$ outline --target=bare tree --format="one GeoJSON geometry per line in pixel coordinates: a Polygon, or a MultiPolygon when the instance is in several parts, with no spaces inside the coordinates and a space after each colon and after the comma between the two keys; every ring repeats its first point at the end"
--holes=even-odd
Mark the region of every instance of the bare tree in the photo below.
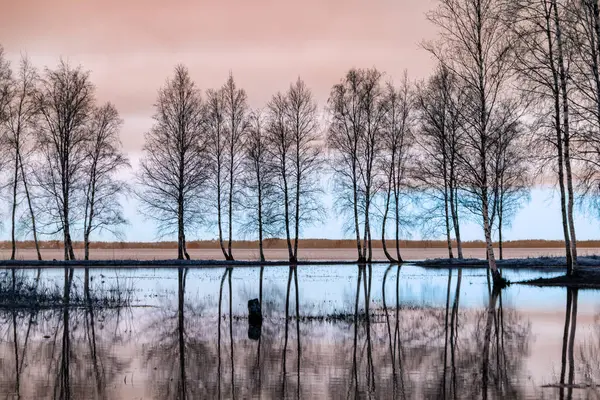
{"type": "Polygon", "coordinates": [[[27,57],[23,56],[20,61],[18,72],[15,78],[12,94],[12,101],[6,106],[6,130],[8,147],[12,154],[10,158],[13,165],[12,184],[11,240],[12,244],[11,259],[15,259],[16,243],[17,208],[21,201],[19,197],[19,189],[22,183],[26,199],[29,213],[29,221],[38,257],[41,261],[41,255],[39,246],[35,216],[28,180],[24,165],[33,151],[33,130],[37,123],[38,114],[36,108],[34,98],[38,76],[36,71],[27,57]]]}
{"type": "Polygon", "coordinates": [[[233,225],[235,206],[239,192],[238,178],[240,174],[242,165],[244,140],[247,127],[247,96],[245,90],[237,88],[232,74],[230,74],[228,79],[222,89],[224,101],[224,116],[226,139],[226,151],[228,182],[227,204],[228,228],[228,242],[226,259],[233,260],[232,249],[233,225]]]}
{"type": "Polygon", "coordinates": [[[322,165],[322,138],[319,131],[317,108],[312,92],[299,77],[296,82],[289,87],[288,94],[288,117],[291,128],[292,145],[293,151],[292,155],[293,169],[292,175],[294,179],[293,189],[294,219],[294,245],[292,262],[296,262],[298,258],[298,248],[301,226],[312,223],[315,219],[319,219],[323,210],[320,201],[322,191],[319,173],[322,165]]]}
{"type": "Polygon", "coordinates": [[[211,89],[207,91],[206,111],[205,113],[207,132],[207,142],[208,150],[206,155],[209,161],[209,182],[211,195],[214,199],[213,203],[216,208],[217,221],[219,244],[225,258],[229,259],[229,254],[224,245],[223,236],[223,199],[227,185],[227,179],[226,166],[227,162],[226,155],[227,143],[226,145],[225,118],[225,100],[222,90],[213,90],[211,89]]]}
{"type": "Polygon", "coordinates": [[[64,244],[64,260],[75,259],[71,236],[71,226],[78,216],[81,198],[82,183],[88,136],[87,122],[93,107],[94,95],[94,88],[89,78],[89,74],[80,67],[74,68],[62,60],[57,69],[53,70],[47,68],[39,88],[35,95],[37,106],[41,114],[43,123],[38,135],[38,146],[44,166],[36,172],[36,178],[42,192],[41,204],[46,226],[51,228],[50,234],[62,232],[64,244]]]}
{"type": "Polygon", "coordinates": [[[433,201],[433,207],[426,207],[424,212],[428,214],[430,220],[434,216],[443,218],[448,249],[449,257],[453,258],[451,233],[453,229],[457,244],[457,253],[459,260],[463,258],[458,208],[459,204],[458,187],[459,177],[458,154],[461,146],[462,136],[460,111],[462,98],[462,92],[458,86],[456,77],[444,65],[440,65],[427,83],[418,90],[416,98],[417,107],[419,111],[419,132],[417,141],[419,158],[415,165],[413,177],[427,197],[433,201]]]}
{"type": "Polygon", "coordinates": [[[178,237],[178,259],[189,258],[186,248],[186,230],[192,230],[203,221],[203,210],[201,197],[207,181],[207,167],[205,159],[206,142],[203,117],[203,106],[200,91],[192,80],[186,67],[178,65],[173,76],[158,93],[158,98],[155,105],[154,126],[145,136],[144,153],[138,178],[141,188],[138,196],[142,204],[142,211],[147,217],[156,221],[159,234],[164,235],[176,233],[178,237]]]}
{"type": "Polygon", "coordinates": [[[488,263],[495,283],[500,283],[502,279],[496,263],[493,249],[491,215],[494,209],[490,204],[490,188],[493,181],[490,170],[496,145],[498,128],[493,125],[498,106],[508,94],[507,88],[512,70],[512,45],[504,24],[507,19],[507,14],[502,2],[491,0],[440,0],[438,8],[427,16],[441,31],[442,41],[436,45],[427,43],[426,47],[434,56],[457,76],[468,94],[468,100],[462,113],[465,124],[465,140],[461,163],[465,171],[464,176],[467,188],[477,201],[477,214],[481,217],[486,243],[488,263]]]}
{"type": "Polygon", "coordinates": [[[384,94],[384,106],[386,110],[383,132],[382,165],[382,175],[386,176],[385,191],[385,201],[382,225],[382,241],[384,252],[390,262],[402,262],[399,245],[402,201],[401,194],[408,186],[407,182],[408,176],[407,170],[410,162],[411,150],[414,140],[413,132],[414,118],[414,102],[406,72],[402,82],[397,90],[390,81],[386,86],[384,94]],[[390,207],[393,207],[394,235],[395,240],[396,260],[387,250],[385,229],[387,224],[390,207]]]}
{"type": "Polygon", "coordinates": [[[269,168],[270,164],[269,153],[269,143],[266,128],[267,121],[261,111],[257,110],[251,113],[248,118],[248,127],[247,138],[245,142],[245,156],[243,170],[242,185],[244,189],[244,200],[242,204],[246,212],[246,220],[242,227],[242,231],[258,234],[260,261],[265,261],[263,242],[265,235],[275,236],[277,232],[278,215],[277,211],[278,207],[275,194],[274,180],[276,176],[273,169],[269,168]]]}
{"type": "Polygon", "coordinates": [[[84,254],[85,260],[89,260],[90,235],[95,231],[105,230],[119,236],[118,228],[126,222],[119,199],[119,197],[125,193],[127,186],[123,180],[118,179],[117,175],[123,168],[131,166],[121,149],[121,143],[119,137],[119,133],[122,121],[115,107],[108,103],[95,109],[91,118],[89,129],[90,131],[86,159],[86,175],[84,221],[84,254]]]}
{"type": "Polygon", "coordinates": [[[518,46],[516,67],[522,82],[521,89],[534,103],[537,114],[537,122],[531,125],[537,126],[538,146],[537,158],[542,166],[553,165],[560,191],[561,212],[568,274],[572,273],[576,265],[576,241],[573,214],[573,192],[571,162],[571,147],[570,110],[568,96],[570,84],[566,80],[570,74],[565,61],[565,44],[561,28],[565,7],[555,0],[522,0],[512,3],[513,23],[509,25],[513,31],[513,37],[518,46]]]}
{"type": "Polygon", "coordinates": [[[571,163],[571,137],[570,122],[569,118],[570,114],[569,101],[569,75],[568,62],[565,58],[566,53],[569,51],[566,47],[562,29],[562,21],[557,0],[552,0],[556,46],[556,50],[559,82],[562,105],[562,122],[563,144],[565,173],[568,197],[567,206],[567,213],[571,247],[572,265],[568,265],[568,271],[570,275],[577,266],[577,244],[576,233],[574,223],[574,194],[573,175],[571,163]]]}
{"type": "Polygon", "coordinates": [[[334,183],[337,205],[342,212],[353,211],[353,220],[350,230],[355,232],[359,263],[365,262],[371,259],[372,253],[370,213],[373,200],[378,191],[376,185],[380,171],[377,167],[381,154],[381,138],[386,112],[381,85],[381,73],[375,69],[364,70],[352,69],[346,75],[341,82],[332,88],[329,99],[329,109],[332,121],[329,127],[327,142],[332,154],[331,166],[334,172],[334,183]]]}
{"type": "Polygon", "coordinates": [[[298,259],[298,251],[299,237],[302,227],[320,218],[323,209],[319,198],[322,191],[318,174],[319,169],[322,164],[317,108],[311,92],[300,78],[292,84],[286,94],[277,93],[268,104],[268,134],[273,170],[277,173],[276,194],[283,204],[283,216],[282,220],[286,235],[290,263],[296,263],[298,259]]]}

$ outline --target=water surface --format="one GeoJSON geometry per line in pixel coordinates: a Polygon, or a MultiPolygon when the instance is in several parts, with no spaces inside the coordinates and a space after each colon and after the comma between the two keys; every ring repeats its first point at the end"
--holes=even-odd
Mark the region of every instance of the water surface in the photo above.
{"type": "MultiPolygon", "coordinates": [[[[60,269],[7,271],[0,276],[0,388],[5,398],[38,399],[128,399],[299,398],[306,399],[375,398],[430,399],[517,398],[597,398],[595,384],[600,381],[600,302],[597,292],[513,285],[498,294],[490,291],[486,270],[464,268],[459,270],[427,269],[414,266],[329,266],[181,269],[60,269]],[[256,298],[262,303],[263,324],[249,324],[247,301],[256,298]]],[[[561,273],[506,269],[503,274],[512,281],[561,273]]]]}

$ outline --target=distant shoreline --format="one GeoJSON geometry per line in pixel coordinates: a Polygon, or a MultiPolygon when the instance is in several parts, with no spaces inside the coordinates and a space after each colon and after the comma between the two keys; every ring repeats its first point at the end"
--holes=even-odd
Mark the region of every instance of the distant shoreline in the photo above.
{"type": "MultiPolygon", "coordinates": [[[[172,241],[140,242],[130,241],[93,241],[89,244],[91,250],[99,249],[108,250],[135,249],[170,249],[176,251],[178,242],[172,241]]],[[[356,241],[352,239],[328,239],[311,238],[298,240],[300,249],[356,249],[356,241]]],[[[528,239],[528,240],[503,241],[503,249],[530,248],[564,248],[564,242],[557,240],[528,239]]],[[[443,240],[402,240],[398,243],[401,249],[447,249],[447,242],[443,240]]],[[[201,249],[219,249],[219,242],[215,240],[200,240],[196,241],[188,241],[186,245],[188,250],[201,249]]],[[[232,242],[232,250],[248,249],[258,250],[258,241],[246,240],[237,240],[232,242]]],[[[265,249],[287,249],[286,239],[265,239],[263,245],[265,249]]],[[[39,242],[42,249],[62,249],[63,243],[59,240],[45,240],[39,242]]],[[[485,241],[466,241],[462,243],[463,249],[485,249],[485,241]]],[[[600,240],[587,240],[577,242],[579,248],[600,248],[600,240]]],[[[17,241],[16,249],[35,249],[34,241],[17,241]]],[[[11,241],[0,241],[0,250],[11,250],[11,241]]],[[[373,249],[379,249],[383,247],[381,240],[372,240],[373,249]]],[[[395,241],[391,240],[385,242],[390,251],[395,250],[395,241]]],[[[76,240],[73,244],[75,250],[83,248],[83,243],[76,240]]],[[[457,244],[452,240],[452,248],[456,252],[457,244]]],[[[499,248],[498,243],[494,242],[494,248],[499,248]]]]}

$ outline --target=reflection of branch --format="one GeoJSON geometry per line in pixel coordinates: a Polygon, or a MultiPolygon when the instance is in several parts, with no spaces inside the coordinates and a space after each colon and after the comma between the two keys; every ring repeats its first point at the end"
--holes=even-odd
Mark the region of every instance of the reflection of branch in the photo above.
{"type": "Polygon", "coordinates": [[[487,310],[487,316],[484,334],[483,352],[482,379],[482,398],[486,400],[488,396],[489,367],[492,324],[495,318],[496,304],[499,295],[499,291],[495,286],[489,298],[489,304],[487,310]]]}
{"type": "Polygon", "coordinates": [[[226,269],[221,279],[219,292],[218,313],[218,329],[217,327],[218,343],[217,349],[218,355],[218,368],[217,372],[218,378],[217,376],[218,382],[218,395],[220,400],[222,395],[221,392],[221,331],[222,309],[222,299],[223,287],[226,276],[228,275],[229,269],[226,269]]]}
{"type": "Polygon", "coordinates": [[[393,265],[390,265],[386,270],[384,274],[382,285],[382,294],[384,311],[385,313],[387,330],[388,334],[389,348],[392,365],[393,389],[393,397],[396,398],[397,384],[397,375],[396,368],[395,353],[393,347],[391,329],[390,318],[386,301],[386,292],[385,287],[388,274],[391,269],[393,265]]]}
{"type": "Polygon", "coordinates": [[[218,318],[218,372],[217,370],[218,378],[218,394],[220,399],[222,395],[221,386],[221,331],[222,309],[222,299],[224,282],[226,277],[228,278],[229,298],[229,325],[230,347],[231,377],[231,397],[235,399],[235,378],[234,355],[232,307],[232,282],[231,277],[233,268],[227,267],[221,279],[219,295],[218,318]]]}
{"type": "MultiPolygon", "coordinates": [[[[261,352],[261,348],[262,334],[260,334],[258,338],[257,355],[256,369],[258,376],[258,388],[259,394],[261,389],[262,378],[261,357],[260,359],[261,352]]],[[[264,313],[263,302],[262,303],[263,293],[263,285],[264,265],[260,265],[259,288],[259,302],[261,313],[264,313]]]]}
{"type": "Polygon", "coordinates": [[[401,397],[405,399],[405,392],[404,375],[403,371],[404,369],[402,353],[402,346],[400,336],[399,322],[400,298],[399,283],[401,267],[400,265],[397,266],[396,283],[396,316],[395,333],[394,350],[397,346],[397,353],[398,365],[400,380],[400,385],[401,397]]]}
{"type": "Polygon", "coordinates": [[[97,392],[100,397],[104,397],[104,386],[99,371],[96,347],[96,339],[94,315],[94,311],[90,294],[89,281],[89,273],[87,268],[85,274],[84,294],[88,305],[85,316],[86,329],[90,328],[90,333],[88,333],[88,343],[90,350],[96,383],[97,392]]]}
{"type": "Polygon", "coordinates": [[[457,276],[456,290],[452,309],[451,322],[451,332],[450,336],[451,350],[452,380],[453,393],[455,400],[457,397],[457,379],[456,362],[455,358],[456,354],[456,345],[458,338],[458,312],[460,296],[460,291],[462,276],[462,268],[459,268],[457,276]]]}
{"type": "Polygon", "coordinates": [[[64,293],[63,322],[63,329],[61,359],[59,376],[60,382],[59,388],[60,392],[60,399],[71,399],[69,376],[70,378],[70,348],[69,325],[69,309],[70,289],[73,277],[73,271],[65,268],[64,272],[65,276],[64,293]]]}
{"type": "MultiPolygon", "coordinates": [[[[354,322],[353,356],[352,373],[352,382],[354,382],[355,392],[355,398],[358,398],[359,391],[358,388],[358,380],[357,351],[358,329],[358,307],[360,295],[360,285],[362,276],[361,271],[362,266],[358,265],[357,284],[355,301],[354,322]]],[[[348,399],[351,395],[348,393],[348,399]]],[[[353,386],[351,385],[349,389],[353,386]]]]}
{"type": "Polygon", "coordinates": [[[577,289],[567,288],[567,294],[565,320],[563,335],[563,340],[561,356],[561,370],[559,396],[561,400],[564,399],[564,390],[566,386],[568,388],[567,395],[568,400],[572,398],[572,391],[574,384],[574,355],[573,353],[576,328],[577,310],[577,303],[578,293],[577,289]],[[568,383],[565,385],[565,379],[567,364],[567,360],[569,365],[568,378],[568,383]]]}
{"type": "Polygon", "coordinates": [[[367,269],[363,268],[364,281],[363,282],[365,293],[365,308],[366,322],[367,344],[367,359],[368,361],[367,378],[368,385],[370,390],[374,392],[375,388],[374,363],[373,363],[371,339],[370,308],[369,310],[372,279],[372,266],[370,263],[368,266],[368,279],[367,276],[367,269]]]}
{"type": "Polygon", "coordinates": [[[229,320],[230,342],[230,348],[231,370],[231,394],[233,399],[235,399],[235,370],[234,355],[233,332],[232,305],[232,272],[233,268],[228,268],[229,272],[228,276],[229,296],[229,320]]]}
{"type": "Polygon", "coordinates": [[[288,279],[286,295],[285,306],[285,328],[284,343],[282,359],[282,372],[283,370],[282,379],[282,398],[285,398],[286,390],[286,382],[287,378],[286,367],[286,360],[288,340],[289,324],[289,306],[290,294],[292,275],[292,267],[289,267],[288,279]]]}
{"type": "Polygon", "coordinates": [[[295,266],[293,267],[294,275],[295,288],[296,312],[296,325],[297,347],[297,398],[300,399],[300,392],[301,382],[300,378],[301,354],[300,328],[299,323],[300,323],[299,304],[299,291],[298,284],[297,267],[295,266]]]}
{"type": "Polygon", "coordinates": [[[443,376],[442,395],[445,400],[446,396],[446,392],[447,372],[448,340],[448,325],[450,302],[451,283],[452,277],[452,270],[450,267],[448,270],[448,278],[447,291],[445,313],[445,320],[444,324],[445,328],[444,339],[443,369],[443,376]]]}
{"type": "Polygon", "coordinates": [[[185,400],[187,396],[187,387],[185,363],[185,333],[184,316],[185,294],[185,284],[187,272],[187,269],[179,268],[178,271],[178,327],[179,349],[180,375],[180,381],[179,388],[181,400],[185,400]]]}

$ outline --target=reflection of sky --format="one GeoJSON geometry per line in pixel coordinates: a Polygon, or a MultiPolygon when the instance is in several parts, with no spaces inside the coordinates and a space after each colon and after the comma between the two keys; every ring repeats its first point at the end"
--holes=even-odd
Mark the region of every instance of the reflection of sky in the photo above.
{"type": "MultiPolygon", "coordinates": [[[[355,265],[338,266],[298,266],[298,280],[301,315],[320,315],[338,312],[352,313],[356,294],[358,269],[355,265]]],[[[118,283],[134,290],[134,304],[158,306],[177,301],[178,273],[176,269],[93,269],[90,276],[94,277],[93,286],[109,288],[118,283]]],[[[400,304],[406,306],[430,306],[445,307],[448,287],[448,269],[427,269],[409,265],[401,268],[399,283],[400,304]]],[[[519,285],[513,285],[503,291],[502,298],[503,306],[549,311],[563,311],[566,297],[565,288],[541,288],[519,285]]],[[[203,269],[189,269],[186,282],[186,302],[201,304],[216,313],[221,279],[225,268],[207,268],[203,269]]],[[[248,300],[259,296],[259,268],[251,267],[233,268],[232,277],[233,309],[236,314],[246,314],[248,300]]],[[[288,279],[288,267],[264,267],[263,294],[266,312],[283,312],[288,279]]],[[[486,269],[463,269],[460,293],[460,307],[484,307],[488,301],[486,269]]],[[[383,296],[382,284],[387,265],[374,265],[371,285],[371,297],[373,306],[382,306],[383,296]]],[[[562,273],[504,269],[504,276],[513,282],[543,276],[554,276],[562,273]]],[[[579,308],[595,310],[600,307],[600,300],[596,291],[579,291],[579,308]]],[[[392,308],[396,303],[396,266],[388,274],[385,288],[387,305],[392,308]]],[[[45,270],[42,276],[61,285],[64,275],[61,269],[45,270]]],[[[453,270],[450,289],[452,303],[456,291],[457,271],[453,270]]],[[[223,289],[224,311],[228,306],[228,282],[226,278],[223,289]]],[[[291,280],[290,311],[295,307],[294,279],[291,280]]],[[[76,270],[75,285],[80,284],[84,270],[76,270]]],[[[364,282],[361,277],[360,304],[364,301],[364,282]]]]}

